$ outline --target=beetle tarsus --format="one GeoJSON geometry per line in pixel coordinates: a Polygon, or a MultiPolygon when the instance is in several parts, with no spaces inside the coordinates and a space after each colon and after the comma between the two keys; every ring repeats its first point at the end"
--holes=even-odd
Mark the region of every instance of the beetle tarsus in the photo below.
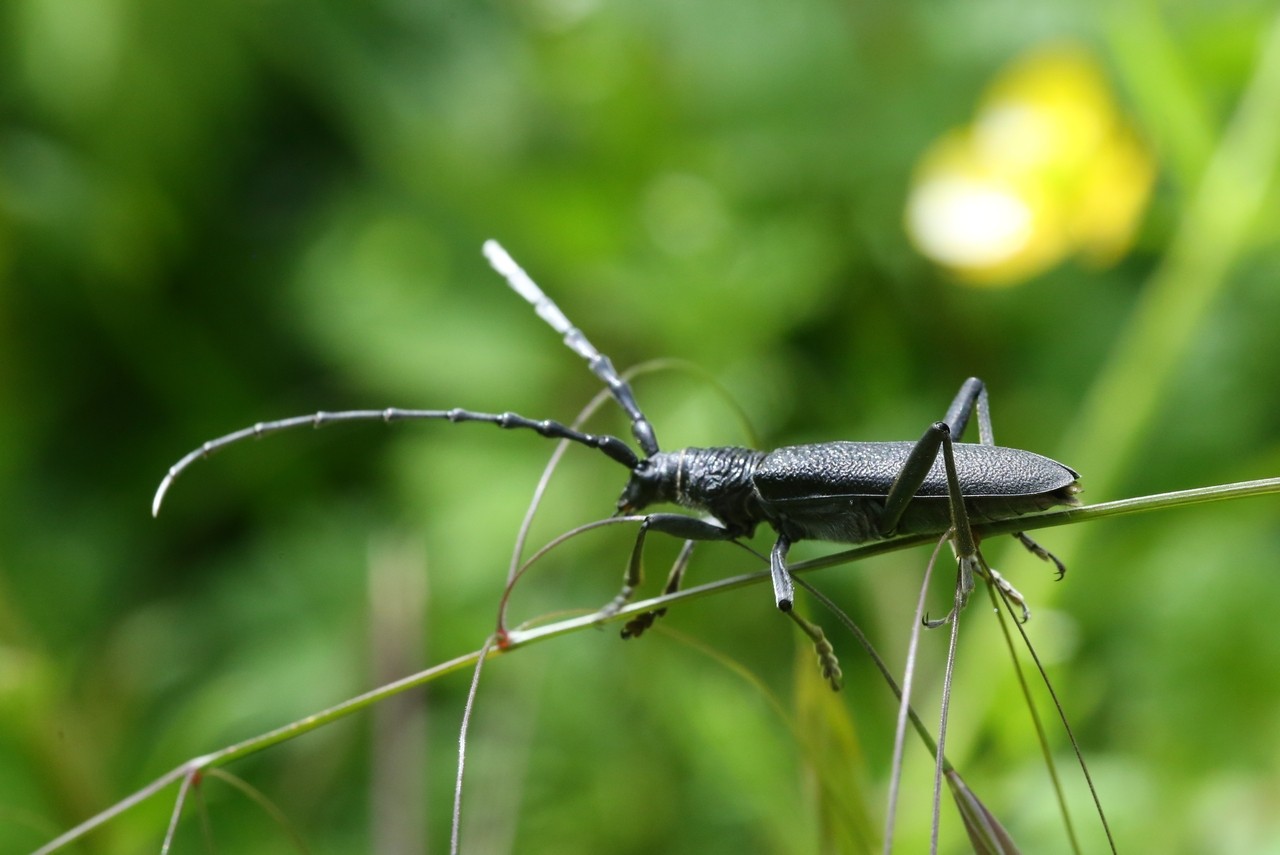
{"type": "Polygon", "coordinates": [[[1030,537],[1021,532],[1016,532],[1013,536],[1019,540],[1025,548],[1041,559],[1054,565],[1056,569],[1055,581],[1059,581],[1063,579],[1067,571],[1066,565],[1052,553],[1045,549],[1030,537]]]}
{"type": "Polygon", "coordinates": [[[1030,618],[1030,612],[1025,599],[1021,593],[993,568],[987,568],[990,580],[1007,600],[1017,605],[1022,613],[1018,623],[1025,624],[1030,618]]]}
{"type": "Polygon", "coordinates": [[[842,673],[838,659],[831,644],[820,627],[791,610],[784,611],[813,642],[815,651],[823,677],[834,691],[839,691],[842,687],[842,673]]]}
{"type": "Polygon", "coordinates": [[[620,633],[622,639],[638,638],[654,624],[657,619],[665,615],[667,610],[663,608],[642,613],[626,623],[620,633]]]}

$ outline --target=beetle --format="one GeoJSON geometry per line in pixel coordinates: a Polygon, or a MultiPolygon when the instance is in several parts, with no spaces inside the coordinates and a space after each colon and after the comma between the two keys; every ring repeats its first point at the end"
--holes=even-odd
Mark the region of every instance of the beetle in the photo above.
{"type": "MultiPolygon", "coordinates": [[[[194,462],[239,441],[304,426],[320,427],[338,422],[430,420],[491,423],[503,429],[524,430],[596,449],[628,469],[631,475],[617,502],[618,515],[637,514],[656,504],[675,504],[697,513],[647,512],[642,518],[621,593],[600,612],[606,618],[625,604],[640,581],[641,556],[646,533],[652,530],[689,541],[734,541],[751,536],[764,523],[778,534],[768,559],[775,604],[816,642],[828,682],[839,689],[839,667],[819,629],[793,612],[794,589],[786,558],[793,543],[808,540],[855,544],[902,534],[945,534],[952,540],[959,575],[956,606],[939,624],[949,620],[964,603],[978,574],[987,572],[1021,603],[1015,591],[981,562],[971,524],[1012,518],[1056,506],[1077,504],[1078,474],[1069,467],[1036,453],[994,445],[986,386],[976,377],[965,379],[943,419],[928,426],[918,441],[874,442],[839,441],[783,447],[767,452],[741,447],[687,448],[664,452],[629,383],[496,241],[488,240],[482,249],[490,263],[588,365],[628,416],[640,455],[621,437],[584,432],[554,420],[537,420],[509,412],[494,414],[456,408],[447,410],[386,409],[324,412],[260,423],[203,443],[172,466],[159,484],[151,510],[156,516],[173,481],[194,462]],[[980,443],[958,443],[972,412],[978,415],[980,443]]],[[[641,634],[658,614],[649,612],[626,625],[624,638],[641,634]]],[[[1065,572],[1060,562],[1022,533],[1014,534],[1024,545],[1065,572]]]]}

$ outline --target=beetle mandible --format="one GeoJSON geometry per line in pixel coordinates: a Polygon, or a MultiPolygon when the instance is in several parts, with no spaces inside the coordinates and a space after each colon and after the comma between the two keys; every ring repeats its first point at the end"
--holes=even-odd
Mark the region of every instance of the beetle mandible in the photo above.
{"type": "MultiPolygon", "coordinates": [[[[638,585],[644,537],[650,529],[688,541],[733,541],[751,536],[762,522],[778,532],[769,560],[775,603],[817,643],[827,681],[839,689],[840,670],[819,629],[793,612],[794,590],[786,559],[791,545],[803,539],[856,544],[900,534],[949,534],[957,557],[959,608],[974,585],[973,576],[983,572],[971,523],[1007,519],[1061,505],[1077,505],[1078,474],[1069,467],[1038,454],[994,445],[986,386],[976,377],[964,381],[942,420],[930,424],[918,441],[880,442],[838,441],[785,447],[766,452],[740,447],[687,448],[662,452],[652,425],[642,412],[629,383],[496,241],[488,240],[482,249],[490,263],[587,364],[627,415],[643,457],[617,436],[584,432],[553,420],[535,420],[510,412],[495,414],[459,409],[439,410],[381,409],[318,413],[257,424],[204,443],[172,466],[157,489],[151,512],[156,515],[172,482],[192,463],[240,440],[304,426],[320,427],[337,422],[427,420],[491,423],[505,429],[521,429],[594,448],[628,469],[631,475],[616,505],[619,514],[633,514],[658,503],[673,503],[711,517],[665,512],[644,515],[620,594],[601,611],[606,616],[618,610],[638,585]],[[958,443],[973,412],[978,413],[980,443],[958,443]]],[[[651,612],[629,622],[623,636],[639,635],[656,616],[651,612]]],[[[1022,543],[1063,572],[1062,564],[1020,532],[1022,543]]]]}

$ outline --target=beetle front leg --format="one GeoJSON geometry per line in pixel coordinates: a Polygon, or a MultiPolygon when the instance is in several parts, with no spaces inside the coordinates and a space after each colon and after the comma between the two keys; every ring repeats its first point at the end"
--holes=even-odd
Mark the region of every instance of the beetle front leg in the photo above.
{"type": "MultiPolygon", "coordinates": [[[[679,590],[692,553],[695,541],[691,540],[686,540],[672,567],[662,591],[663,595],[671,595],[679,590]]],[[[666,614],[666,607],[639,614],[626,623],[621,632],[621,636],[625,639],[638,637],[652,626],[655,621],[666,614]]]]}
{"type": "MultiPolygon", "coordinates": [[[[734,540],[738,535],[721,525],[681,514],[661,513],[647,515],[642,521],[628,563],[622,588],[617,596],[600,610],[600,617],[604,619],[616,614],[631,598],[643,578],[643,548],[648,531],[653,530],[688,541],[719,541],[734,540]]],[[[623,638],[640,634],[624,627],[623,638]]],[[[673,576],[678,583],[678,574],[673,571],[673,576]]]]}
{"type": "MultiPolygon", "coordinates": [[[[630,598],[642,579],[642,556],[644,542],[649,529],[687,540],[668,581],[667,592],[671,592],[681,576],[693,542],[710,540],[733,541],[741,534],[711,522],[679,514],[650,514],[642,521],[628,565],[623,587],[618,596],[601,610],[601,617],[607,617],[617,612],[630,598]]],[[[842,674],[834,650],[820,627],[797,614],[793,609],[794,586],[785,561],[792,541],[784,535],[780,535],[771,552],[770,561],[776,604],[813,641],[823,676],[834,691],[842,687],[842,674]]],[[[646,630],[662,612],[642,613],[622,629],[622,638],[636,637],[646,630]]]]}

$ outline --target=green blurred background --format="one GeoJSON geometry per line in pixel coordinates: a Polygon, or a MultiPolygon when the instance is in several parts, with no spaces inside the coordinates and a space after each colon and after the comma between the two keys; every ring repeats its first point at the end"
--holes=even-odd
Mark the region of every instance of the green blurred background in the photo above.
{"type": "MultiPolygon", "coordinates": [[[[443,424],[341,427],[250,442],[192,468],[154,521],[148,503],[165,467],[202,441],[259,420],[345,407],[464,407],[570,420],[599,384],[482,261],[481,241],[496,236],[620,367],[661,356],[688,360],[724,384],[766,446],[821,439],[914,439],[971,373],[989,382],[998,441],[1052,455],[1080,470],[1088,501],[1280,474],[1280,259],[1276,183],[1280,63],[1274,3],[688,2],[611,0],[159,3],[142,0],[8,0],[0,15],[0,852],[30,850],[183,762],[480,645],[491,629],[519,521],[552,444],[535,436],[443,424]],[[924,151],[971,118],[989,82],[1026,50],[1067,37],[1091,53],[1151,156],[1157,184],[1130,251],[1105,269],[1068,258],[1001,288],[972,288],[917,254],[904,231],[904,207],[924,151]]],[[[843,656],[847,687],[832,706],[816,688],[811,653],[758,585],[677,608],[643,641],[622,643],[613,628],[575,634],[490,663],[477,702],[464,803],[463,852],[855,852],[879,845],[895,702],[849,637],[817,610],[843,656]]],[[[992,542],[986,553],[1031,599],[1031,631],[1065,701],[1123,851],[1280,853],[1280,500],[1262,498],[1045,531],[1039,539],[1072,566],[1062,584],[1025,552],[992,542]]],[[[232,766],[287,816],[287,829],[225,781],[205,781],[206,821],[186,812],[173,851],[280,852],[296,833],[313,853],[445,851],[466,675],[460,674],[232,766]]],[[[1041,762],[987,608],[972,608],[963,623],[949,755],[1028,852],[1067,851],[1041,762]]],[[[537,566],[514,594],[512,620],[597,607],[616,592],[633,532],[618,527],[577,539],[537,566]]],[[[927,549],[917,549],[812,576],[901,668],[927,549]]],[[[639,377],[636,390],[665,448],[749,442],[732,406],[697,373],[666,371],[639,377]]],[[[570,451],[534,528],[533,544],[611,511],[625,474],[599,454],[570,451]]],[[[157,852],[173,801],[171,789],[87,836],[72,852],[157,852]]],[[[897,849],[927,846],[930,759],[910,745],[897,849]]],[[[695,552],[692,582],[758,569],[742,551],[713,543],[695,552]]],[[[918,704],[934,718],[945,636],[925,635],[918,704]]],[[[1104,845],[1077,771],[1063,767],[1085,852],[1104,845]]],[[[966,848],[954,809],[944,805],[943,851],[966,848]]],[[[650,539],[649,575],[659,577],[675,545],[650,539]]],[[[621,434],[627,426],[611,411],[593,424],[621,434]]]]}

